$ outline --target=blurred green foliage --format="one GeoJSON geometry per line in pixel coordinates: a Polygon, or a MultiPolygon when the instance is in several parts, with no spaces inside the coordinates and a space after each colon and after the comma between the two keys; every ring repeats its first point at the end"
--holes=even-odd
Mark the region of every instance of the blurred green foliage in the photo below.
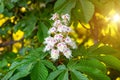
{"type": "Polygon", "coordinates": [[[117,22],[112,22],[111,14],[113,17],[114,13],[120,14],[119,10],[120,4],[120,0],[0,0],[0,79],[3,80],[117,80],[116,78],[120,77],[120,40],[119,42],[120,36],[120,21],[116,23],[117,22]],[[44,39],[47,35],[48,30],[52,25],[52,21],[50,21],[50,17],[55,13],[63,14],[67,13],[71,16],[70,27],[75,31],[70,35],[74,37],[79,47],[75,50],[73,50],[73,57],[69,60],[65,59],[62,55],[58,61],[54,62],[49,58],[49,54],[43,52],[43,47],[44,47],[43,43],[44,39]],[[17,34],[18,31],[22,31],[21,32],[17,34]],[[15,39],[19,37],[19,40],[15,39]],[[15,35],[16,37],[12,36],[15,35]],[[109,18],[109,20],[106,19],[109,18]]]}

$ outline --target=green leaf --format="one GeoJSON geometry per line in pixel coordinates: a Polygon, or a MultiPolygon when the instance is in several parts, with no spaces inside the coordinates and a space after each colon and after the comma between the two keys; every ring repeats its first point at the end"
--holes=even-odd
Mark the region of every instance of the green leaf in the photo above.
{"type": "Polygon", "coordinates": [[[54,11],[59,13],[62,14],[60,13],[65,14],[67,14],[65,13],[71,14],[71,10],[75,7],[76,1],[77,0],[57,0],[54,7],[54,11]]]}
{"type": "Polygon", "coordinates": [[[120,71],[120,60],[115,57],[111,55],[105,55],[107,56],[102,56],[96,57],[103,62],[108,66],[112,68],[120,71]]]}
{"type": "Polygon", "coordinates": [[[12,63],[9,69],[10,70],[14,69],[16,66],[21,65],[19,64],[21,63],[16,61],[12,63]]]}
{"type": "MultiPolygon", "coordinates": [[[[32,50],[32,52],[30,52],[30,54],[26,56],[23,60],[18,62],[18,61],[15,61],[14,63],[12,63],[11,67],[9,69],[10,70],[10,73],[13,69],[15,72],[13,76],[11,72],[11,74],[10,77],[7,77],[8,80],[10,78],[10,80],[17,80],[17,79],[27,76],[28,74],[30,74],[31,70],[37,61],[37,60],[43,59],[44,55],[40,55],[44,53],[42,51],[43,48],[41,47],[40,48],[36,48],[36,49],[32,50]],[[31,55],[31,53],[35,55],[31,55]],[[36,54],[37,54],[37,55],[36,54]],[[16,70],[16,71],[15,71],[16,70]],[[12,76],[12,77],[11,76],[12,76]],[[10,77],[11,77],[11,78],[10,77]]],[[[41,66],[43,67],[43,70],[44,68],[46,69],[45,72],[47,70],[46,67],[44,66],[44,64],[40,65],[41,66]]],[[[9,74],[9,71],[8,74],[5,74],[9,76],[8,74],[9,74]]],[[[3,79],[6,79],[6,78],[3,78],[3,79]]],[[[50,63],[48,64],[49,65],[50,63]]],[[[39,65],[38,66],[39,66],[39,65]]],[[[44,71],[43,71],[44,72],[44,71]]]]}
{"type": "Polygon", "coordinates": [[[60,70],[65,70],[66,68],[66,67],[63,63],[61,66],[60,64],[57,68],[60,70]]]}
{"type": "Polygon", "coordinates": [[[70,60],[67,65],[68,69],[73,70],[71,69],[75,69],[76,65],[78,62],[79,61],[71,60],[70,60]]]}
{"type": "Polygon", "coordinates": [[[65,70],[57,70],[52,72],[51,72],[47,79],[48,80],[55,80],[55,79],[58,75],[64,71],[65,70]]]}
{"type": "Polygon", "coordinates": [[[25,32],[25,37],[27,37],[31,35],[35,27],[36,22],[37,20],[35,15],[33,14],[29,16],[28,16],[26,21],[26,25],[23,31],[25,32]]]}
{"type": "Polygon", "coordinates": [[[56,68],[53,64],[53,63],[47,60],[43,60],[42,63],[47,67],[53,70],[56,70],[56,68]]]}
{"type": "Polygon", "coordinates": [[[22,7],[22,6],[26,7],[28,5],[27,2],[29,1],[25,0],[19,0],[18,4],[19,3],[18,5],[22,7]]]}
{"type": "MultiPolygon", "coordinates": [[[[4,13],[3,11],[4,16],[8,16],[9,17],[13,16],[13,13],[11,11],[10,13],[8,9],[4,9],[4,13]]],[[[10,25],[10,24],[9,23],[9,25],[10,25]]]]}
{"type": "Polygon", "coordinates": [[[30,59],[25,59],[19,62],[16,61],[12,63],[11,67],[9,68],[10,71],[6,75],[7,76],[11,71],[13,71],[11,74],[11,76],[7,78],[10,78],[10,80],[18,80],[18,79],[27,76],[28,75],[33,67],[35,62],[30,60],[30,59]],[[14,72],[14,74],[13,73],[14,72]],[[16,70],[16,71],[15,70],[16,70]],[[15,72],[14,71],[15,71],[15,72]],[[12,77],[11,77],[12,76],[12,77]]]}
{"type": "Polygon", "coordinates": [[[93,54],[112,54],[116,53],[116,50],[109,46],[102,46],[98,48],[91,53],[93,54]]]}
{"type": "Polygon", "coordinates": [[[10,70],[14,69],[18,69],[24,65],[26,64],[33,63],[35,62],[31,60],[33,59],[30,58],[28,59],[24,59],[21,61],[16,61],[12,63],[9,69],[10,70]]]}
{"type": "Polygon", "coordinates": [[[62,8],[62,4],[63,6],[66,2],[66,0],[57,0],[54,6],[54,10],[60,9],[61,6],[62,8]]]}
{"type": "Polygon", "coordinates": [[[37,59],[41,60],[39,59],[44,59],[48,54],[49,53],[44,53],[43,51],[43,47],[38,47],[40,48],[33,49],[31,50],[29,55],[27,56],[26,57],[26,58],[35,60],[37,59]]]}
{"type": "Polygon", "coordinates": [[[14,69],[10,71],[0,80],[8,80],[13,74],[16,69],[14,69]]]}
{"type": "Polygon", "coordinates": [[[33,62],[29,60],[23,59],[25,60],[23,60],[19,62],[17,61],[13,62],[9,69],[9,72],[4,76],[2,80],[8,80],[10,77],[11,80],[15,80],[25,76],[29,74],[29,72],[31,69],[34,63],[35,62],[33,62]],[[14,72],[16,71],[17,71],[19,72],[14,72]],[[20,69],[21,69],[21,70],[20,71],[20,69]],[[14,76],[13,74],[14,73],[14,76]],[[11,78],[11,76],[12,76],[12,77],[11,78]]]}
{"type": "Polygon", "coordinates": [[[95,59],[90,59],[84,60],[86,59],[81,59],[78,64],[82,66],[88,66],[86,67],[96,68],[102,71],[104,71],[102,72],[106,74],[107,71],[106,68],[99,60],[95,59]]]}
{"type": "Polygon", "coordinates": [[[68,70],[66,70],[62,72],[57,79],[58,80],[69,80],[68,77],[68,70]]]}
{"type": "Polygon", "coordinates": [[[4,3],[2,2],[0,2],[0,13],[4,12],[4,3]]]}
{"type": "Polygon", "coordinates": [[[11,10],[14,6],[14,4],[9,0],[10,1],[5,1],[5,7],[9,10],[11,10]]]}
{"type": "MultiPolygon", "coordinates": [[[[107,16],[112,9],[116,6],[116,2],[115,4],[114,2],[119,0],[90,0],[94,5],[96,9],[95,8],[96,12],[98,12],[102,14],[102,15],[107,16]],[[109,7],[108,8],[108,6],[109,6],[109,7]]],[[[119,3],[119,2],[118,1],[118,3],[119,3]]]]}
{"type": "Polygon", "coordinates": [[[24,28],[26,25],[26,20],[22,19],[14,26],[14,30],[15,32],[20,29],[20,30],[24,28]]]}
{"type": "Polygon", "coordinates": [[[79,71],[84,73],[90,77],[94,80],[110,80],[110,78],[103,73],[98,69],[86,66],[82,66],[80,65],[77,67],[77,71],[78,69],[79,71]]]}
{"type": "Polygon", "coordinates": [[[20,72],[19,72],[12,76],[9,80],[17,80],[28,75],[30,72],[29,72],[25,70],[20,72]]]}
{"type": "Polygon", "coordinates": [[[74,70],[73,70],[69,73],[71,73],[71,79],[74,80],[89,80],[85,75],[78,71],[74,70]]]}
{"type": "Polygon", "coordinates": [[[30,75],[30,71],[33,67],[33,63],[32,62],[30,63],[24,64],[20,67],[19,68],[18,67],[19,71],[13,75],[10,79],[11,80],[17,80],[28,75],[29,73],[30,75]]]}
{"type": "Polygon", "coordinates": [[[97,44],[95,44],[91,46],[88,48],[87,49],[88,52],[92,54],[92,52],[96,50],[97,49],[99,48],[97,47],[101,44],[99,43],[97,44]]]}
{"type": "Polygon", "coordinates": [[[94,13],[94,5],[88,0],[77,0],[77,3],[75,9],[73,9],[73,14],[76,19],[82,21],[80,22],[88,23],[92,17],[94,13]]]}
{"type": "Polygon", "coordinates": [[[44,41],[44,37],[45,38],[49,35],[47,34],[48,32],[48,27],[42,22],[40,22],[39,25],[37,35],[39,41],[42,42],[44,41]]]}
{"type": "Polygon", "coordinates": [[[33,69],[31,73],[31,80],[46,80],[48,75],[48,71],[46,67],[45,67],[43,63],[39,62],[37,63],[36,64],[33,69]]]}
{"type": "Polygon", "coordinates": [[[88,53],[86,48],[84,47],[86,46],[79,46],[78,48],[73,50],[73,56],[77,57],[80,56],[86,56],[88,53]]]}
{"type": "Polygon", "coordinates": [[[10,1],[15,3],[19,1],[20,0],[12,0],[10,1]]]}
{"type": "Polygon", "coordinates": [[[2,68],[8,65],[6,64],[8,63],[6,59],[2,59],[4,60],[0,61],[0,68],[2,68]]]}
{"type": "Polygon", "coordinates": [[[28,15],[22,19],[14,26],[14,30],[16,31],[20,29],[21,30],[23,30],[25,35],[23,36],[26,38],[34,34],[32,33],[35,28],[35,27],[37,20],[36,16],[32,13],[28,15]]]}

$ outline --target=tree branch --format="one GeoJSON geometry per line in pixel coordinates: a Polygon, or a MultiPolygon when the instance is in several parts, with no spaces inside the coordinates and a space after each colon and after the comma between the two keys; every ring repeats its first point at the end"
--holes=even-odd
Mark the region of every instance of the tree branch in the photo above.
{"type": "Polygon", "coordinates": [[[23,40],[24,38],[21,39],[16,41],[10,40],[9,42],[5,42],[0,44],[0,47],[5,47],[13,44],[19,42],[23,40]]]}

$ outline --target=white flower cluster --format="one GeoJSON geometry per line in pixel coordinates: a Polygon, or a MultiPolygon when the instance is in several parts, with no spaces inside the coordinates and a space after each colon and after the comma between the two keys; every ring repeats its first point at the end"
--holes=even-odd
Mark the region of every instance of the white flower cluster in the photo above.
{"type": "Polygon", "coordinates": [[[54,21],[52,29],[51,27],[48,32],[49,36],[46,38],[45,39],[44,44],[46,45],[44,49],[44,52],[49,51],[50,51],[51,58],[54,60],[57,60],[58,59],[60,54],[62,54],[67,58],[73,57],[72,56],[72,50],[71,52],[70,48],[75,49],[77,47],[76,44],[68,35],[72,30],[71,31],[70,27],[67,26],[69,19],[70,21],[70,16],[67,14],[60,16],[56,13],[51,17],[51,21],[52,20],[54,21]]]}

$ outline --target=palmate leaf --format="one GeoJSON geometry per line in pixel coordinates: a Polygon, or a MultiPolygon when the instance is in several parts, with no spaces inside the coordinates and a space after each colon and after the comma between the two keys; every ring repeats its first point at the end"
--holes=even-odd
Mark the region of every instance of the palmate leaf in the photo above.
{"type": "Polygon", "coordinates": [[[73,12],[74,19],[75,17],[78,21],[79,20],[84,23],[88,23],[89,21],[92,17],[94,13],[94,5],[88,0],[77,0],[76,7],[74,8],[72,14],[73,12]]]}
{"type": "Polygon", "coordinates": [[[30,75],[31,79],[32,80],[46,80],[48,75],[48,71],[44,64],[39,61],[38,61],[35,65],[30,75]]]}
{"type": "Polygon", "coordinates": [[[98,44],[95,44],[91,46],[88,48],[87,49],[88,52],[91,53],[97,49],[98,49],[98,48],[100,44],[101,43],[96,43],[98,44]]]}
{"type": "MultiPolygon", "coordinates": [[[[48,80],[55,80],[62,72],[64,74],[65,69],[66,71],[66,66],[64,65],[60,65],[56,68],[58,69],[54,71],[50,73],[50,74],[47,79],[48,80]]],[[[66,74],[67,74],[67,73],[66,72],[66,74]]]]}
{"type": "Polygon", "coordinates": [[[30,72],[26,70],[22,71],[21,71],[12,76],[9,80],[18,80],[20,78],[27,76],[29,73],[30,75],[30,72]]]}
{"type": "Polygon", "coordinates": [[[47,60],[43,60],[42,62],[45,66],[49,68],[49,69],[56,70],[56,68],[53,64],[53,63],[47,60]]]}
{"type": "Polygon", "coordinates": [[[9,80],[9,79],[13,74],[16,69],[14,69],[10,71],[0,80],[9,80]]]}
{"type": "Polygon", "coordinates": [[[29,55],[25,57],[28,59],[35,60],[37,60],[40,59],[38,60],[43,59],[48,55],[48,53],[44,53],[43,51],[43,47],[38,47],[40,48],[33,49],[31,50],[29,55]]]}
{"type": "Polygon", "coordinates": [[[27,76],[29,74],[30,74],[31,69],[33,68],[34,64],[33,62],[30,62],[26,63],[22,65],[18,68],[16,73],[9,79],[12,80],[18,80],[20,78],[27,76]]]}
{"type": "Polygon", "coordinates": [[[35,63],[37,59],[43,59],[47,54],[48,53],[44,54],[43,53],[42,49],[43,51],[43,47],[38,47],[40,48],[32,49],[29,53],[29,55],[25,56],[26,57],[22,60],[20,61],[14,61],[11,65],[9,69],[10,70],[11,70],[17,67],[19,68],[20,66],[30,63],[30,64],[33,63],[34,64],[35,63]],[[43,54],[43,55],[42,56],[42,54],[43,54]]]}
{"type": "Polygon", "coordinates": [[[13,76],[14,71],[21,67],[23,65],[29,62],[25,61],[19,62],[16,61],[12,63],[9,69],[9,72],[1,79],[3,80],[7,80],[12,76],[13,76]]]}
{"type": "Polygon", "coordinates": [[[63,5],[66,3],[66,0],[57,0],[54,6],[54,10],[60,9],[62,6],[63,5]]]}
{"type": "MultiPolygon", "coordinates": [[[[79,60],[70,60],[70,61],[67,66],[70,71],[77,70],[75,71],[83,72],[81,73],[85,74],[90,77],[94,80],[110,80],[108,76],[106,76],[106,71],[105,66],[104,65],[100,63],[101,62],[95,59],[85,59],[87,60],[83,59],[85,60],[81,59],[79,60]],[[105,71],[103,71],[104,69],[105,71]]],[[[77,76],[77,74],[78,72],[77,73],[72,75],[73,77],[77,76]]]]}
{"type": "MultiPolygon", "coordinates": [[[[8,78],[11,78],[8,80],[18,80],[20,78],[27,76],[29,73],[30,75],[30,72],[34,65],[34,62],[29,60],[25,60],[27,59],[24,60],[20,62],[16,62],[12,63],[11,67],[9,68],[11,73],[11,70],[12,71],[16,71],[15,72],[14,74],[10,73],[13,74],[11,75],[12,76],[8,78]]],[[[9,73],[9,72],[6,74],[7,76],[9,73]]]]}
{"type": "Polygon", "coordinates": [[[9,69],[10,71],[1,79],[4,80],[8,80],[10,77],[10,80],[16,80],[22,77],[23,77],[27,76],[30,72],[31,68],[32,69],[33,64],[32,60],[31,62],[27,60],[24,60],[20,62],[16,62],[12,63],[11,67],[9,69]],[[21,70],[19,70],[20,68],[24,68],[21,70]],[[17,70],[17,71],[15,74],[14,72],[17,70]],[[14,74],[13,75],[13,73],[14,73],[14,74]]]}
{"type": "Polygon", "coordinates": [[[25,58],[29,60],[34,61],[43,60],[48,54],[49,53],[44,53],[43,50],[44,47],[42,46],[34,49],[30,49],[32,50],[28,53],[30,54],[25,57],[25,58]]]}
{"type": "Polygon", "coordinates": [[[91,52],[94,54],[113,54],[117,52],[116,50],[109,46],[102,46],[98,48],[91,52]]]}
{"type": "Polygon", "coordinates": [[[87,52],[89,57],[93,57],[94,55],[94,57],[102,55],[113,55],[119,58],[118,54],[119,56],[119,51],[116,49],[112,48],[112,47],[107,45],[101,46],[99,45],[101,44],[96,44],[92,46],[88,48],[87,47],[87,52]]]}
{"type": "Polygon", "coordinates": [[[56,68],[59,70],[65,70],[66,68],[67,67],[63,64],[61,65],[60,65],[56,68]]]}
{"type": "Polygon", "coordinates": [[[65,70],[57,70],[52,72],[51,72],[47,79],[48,80],[55,80],[56,77],[59,77],[57,76],[65,70]]]}
{"type": "Polygon", "coordinates": [[[27,60],[22,60],[24,61],[19,61],[21,62],[17,61],[13,62],[10,67],[9,70],[11,70],[15,68],[18,68],[22,65],[29,63],[29,61],[27,60]]]}
{"type": "Polygon", "coordinates": [[[115,57],[111,55],[107,55],[105,56],[101,56],[97,57],[99,60],[103,62],[108,66],[112,68],[120,71],[120,60],[115,57]]]}
{"type": "Polygon", "coordinates": [[[77,60],[70,60],[67,65],[67,68],[70,70],[74,70],[75,69],[78,62],[77,60]]]}
{"type": "Polygon", "coordinates": [[[89,80],[85,75],[78,71],[73,69],[73,70],[70,71],[71,77],[72,80],[89,80]]]}
{"type": "Polygon", "coordinates": [[[99,69],[100,70],[104,73],[106,74],[107,71],[106,68],[99,60],[95,59],[90,59],[84,60],[86,59],[81,59],[78,64],[78,65],[83,66],[85,66],[99,69]]]}
{"type": "Polygon", "coordinates": [[[87,66],[83,66],[79,65],[77,68],[77,71],[78,69],[81,73],[82,72],[90,77],[94,80],[110,80],[110,78],[103,73],[102,72],[102,71],[96,68],[89,67],[87,66]]]}
{"type": "Polygon", "coordinates": [[[69,80],[68,77],[68,70],[64,70],[59,76],[57,79],[58,80],[69,80]]]}
{"type": "MultiPolygon", "coordinates": [[[[109,77],[106,76],[106,71],[107,71],[105,66],[99,61],[96,59],[81,59],[79,60],[70,60],[68,64],[67,65],[68,69],[70,70],[71,74],[72,77],[70,78],[75,78],[75,80],[79,80],[80,79],[78,75],[80,75],[81,72],[81,75],[81,79],[82,77],[83,76],[84,78],[84,75],[82,75],[82,72],[84,74],[85,74],[95,80],[109,80],[109,77]],[[71,72],[75,70],[76,70],[75,72],[77,73],[75,73],[71,72]]],[[[87,79],[86,77],[85,79],[87,79]]]]}
{"type": "Polygon", "coordinates": [[[65,13],[71,14],[71,10],[75,7],[76,1],[77,0],[57,0],[57,2],[56,2],[54,7],[54,11],[59,13],[62,14],[60,13],[65,14],[67,14],[65,13]]]}
{"type": "MultiPolygon", "coordinates": [[[[27,76],[29,74],[30,74],[31,71],[34,66],[34,64],[37,62],[29,60],[28,60],[24,60],[20,63],[16,65],[19,66],[17,69],[16,73],[9,79],[12,80],[18,80],[20,78],[27,76]],[[20,66],[20,64],[21,64],[21,65],[20,66]]],[[[14,68],[13,67],[13,69],[14,69],[14,68]]]]}
{"type": "MultiPolygon", "coordinates": [[[[7,79],[12,80],[17,80],[21,78],[26,76],[31,73],[31,71],[36,63],[37,63],[38,60],[41,60],[45,57],[46,53],[43,55],[41,54],[43,54],[42,49],[44,48],[41,47],[39,48],[37,48],[30,51],[29,55],[26,56],[23,60],[19,61],[17,61],[13,62],[9,69],[9,72],[4,76],[2,80],[9,80],[7,79]]],[[[42,64],[43,70],[45,67],[45,69],[47,68],[43,65],[45,64],[42,64]]],[[[52,63],[50,63],[48,64],[51,66],[54,66],[50,64],[52,63]]]]}

